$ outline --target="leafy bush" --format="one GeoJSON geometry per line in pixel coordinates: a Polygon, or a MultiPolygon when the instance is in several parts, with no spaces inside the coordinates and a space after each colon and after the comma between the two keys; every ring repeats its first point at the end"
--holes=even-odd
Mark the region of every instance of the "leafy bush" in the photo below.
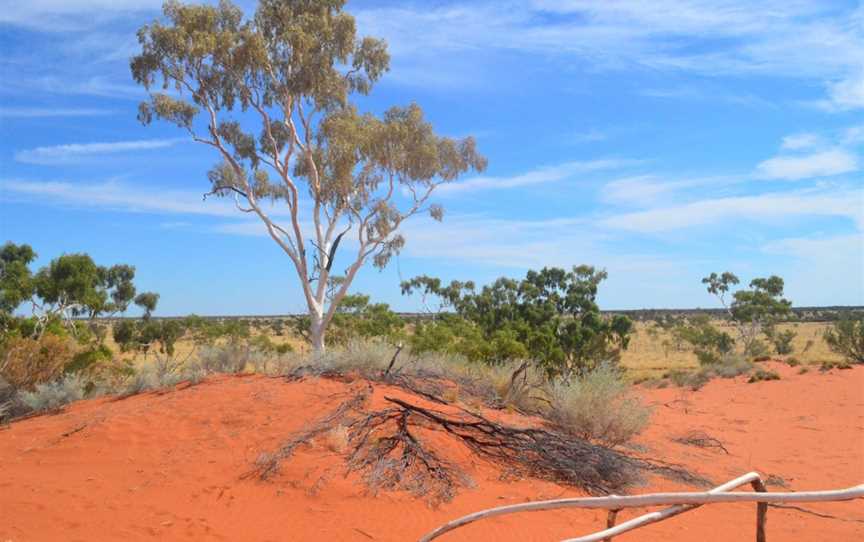
{"type": "Polygon", "coordinates": [[[423,350],[455,351],[471,359],[478,359],[492,364],[514,359],[529,358],[544,370],[550,378],[588,372],[602,363],[617,362],[622,349],[627,348],[632,327],[631,319],[618,315],[608,318],[602,316],[596,302],[599,285],[608,275],[589,266],[578,266],[569,271],[557,268],[545,268],[539,271],[529,271],[521,282],[503,277],[477,291],[473,282],[454,281],[448,286],[442,286],[440,279],[423,276],[402,283],[403,295],[419,291],[423,297],[434,296],[440,299],[442,307],[451,307],[455,316],[417,325],[419,335],[413,347],[423,350]]]}
{"type": "Polygon", "coordinates": [[[700,365],[709,366],[721,363],[725,355],[731,352],[734,348],[735,343],[733,338],[725,332],[721,332],[714,327],[707,315],[698,315],[685,322],[678,323],[672,331],[673,337],[679,342],[685,342],[691,345],[700,365]]]}
{"type": "Polygon", "coordinates": [[[563,430],[579,437],[611,446],[623,444],[641,431],[648,423],[650,416],[650,410],[631,394],[631,386],[621,378],[621,373],[608,363],[600,366],[573,379],[569,382],[558,381],[548,387],[550,405],[547,417],[563,430]]]}
{"type": "Polygon", "coordinates": [[[759,368],[748,378],[748,383],[753,383],[763,381],[780,380],[780,376],[776,372],[759,368]]]}
{"type": "Polygon", "coordinates": [[[832,327],[826,330],[824,335],[824,339],[832,351],[843,356],[848,362],[855,363],[864,363],[864,316],[857,319],[850,318],[839,320],[833,323],[832,327]]]}
{"type": "Polygon", "coordinates": [[[775,348],[775,352],[779,355],[787,355],[793,353],[794,349],[792,342],[798,334],[793,330],[788,330],[781,332],[775,332],[773,331],[766,333],[769,339],[775,348]]]}

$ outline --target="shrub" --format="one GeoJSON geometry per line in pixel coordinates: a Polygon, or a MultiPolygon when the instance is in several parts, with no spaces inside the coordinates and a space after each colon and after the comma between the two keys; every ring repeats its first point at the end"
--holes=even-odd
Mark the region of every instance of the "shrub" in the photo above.
{"type": "Polygon", "coordinates": [[[589,371],[602,363],[618,360],[621,350],[627,348],[633,325],[630,319],[620,315],[607,317],[601,313],[596,298],[600,283],[607,278],[606,272],[589,266],[578,266],[569,271],[558,268],[545,268],[539,271],[529,271],[523,280],[501,278],[477,291],[474,283],[454,281],[444,287],[439,279],[422,275],[402,283],[402,293],[408,295],[418,291],[424,299],[429,295],[440,299],[442,307],[451,307],[456,314],[429,324],[429,331],[418,324],[423,349],[452,352],[455,346],[459,354],[491,364],[529,358],[551,377],[569,377],[573,374],[589,371]]]}
{"type": "Polygon", "coordinates": [[[780,376],[776,372],[759,368],[752,374],[748,380],[748,383],[753,383],[763,381],[779,380],[780,376]]]}
{"type": "Polygon", "coordinates": [[[63,372],[66,366],[72,361],[75,354],[76,346],[75,341],[66,337],[47,333],[38,339],[14,337],[7,340],[0,355],[0,375],[10,384],[17,389],[23,389],[32,390],[37,385],[57,379],[63,372]]]}
{"type": "Polygon", "coordinates": [[[732,378],[739,375],[747,373],[753,369],[753,364],[748,361],[739,355],[727,355],[721,363],[711,367],[712,372],[718,376],[724,378],[732,378]]]}
{"type": "Polygon", "coordinates": [[[200,349],[197,356],[197,365],[204,371],[208,373],[226,373],[233,374],[240,373],[246,370],[247,364],[253,363],[253,358],[260,355],[247,345],[232,343],[216,346],[206,346],[200,349]]]}
{"type": "Polygon", "coordinates": [[[794,349],[792,342],[797,335],[795,331],[791,330],[788,330],[770,335],[769,337],[775,348],[775,352],[779,355],[787,355],[793,353],[794,349]]]}
{"type": "Polygon", "coordinates": [[[824,334],[824,339],[832,351],[843,356],[848,362],[855,363],[864,363],[864,317],[856,319],[848,318],[834,322],[831,328],[827,329],[824,334]]]}
{"type": "Polygon", "coordinates": [[[801,363],[796,357],[791,357],[786,360],[786,364],[791,367],[796,367],[802,364],[801,363]]]}
{"type": "Polygon", "coordinates": [[[87,384],[79,375],[66,375],[59,379],[48,383],[41,383],[36,385],[34,391],[19,392],[21,400],[30,408],[37,411],[55,410],[69,403],[82,399],[85,395],[87,384]]]}
{"type": "Polygon", "coordinates": [[[611,446],[623,444],[641,431],[649,421],[650,410],[631,394],[631,386],[621,378],[621,373],[609,364],[602,365],[573,379],[569,382],[559,380],[547,387],[550,402],[548,418],[564,431],[583,438],[611,446]]]}
{"type": "Polygon", "coordinates": [[[668,379],[674,385],[678,387],[687,387],[694,391],[702,388],[711,378],[711,371],[707,369],[703,369],[698,371],[694,371],[679,369],[675,369],[664,374],[664,378],[668,379]]]}
{"type": "Polygon", "coordinates": [[[820,372],[825,372],[829,371],[833,369],[838,369],[842,370],[851,369],[852,365],[846,360],[840,361],[833,360],[829,361],[825,361],[821,362],[820,367],[820,372]]]}

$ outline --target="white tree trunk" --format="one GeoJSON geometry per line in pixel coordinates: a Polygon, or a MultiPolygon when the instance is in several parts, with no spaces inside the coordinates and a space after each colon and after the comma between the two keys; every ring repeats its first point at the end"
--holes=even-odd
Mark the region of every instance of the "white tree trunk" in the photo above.
{"type": "Polygon", "coordinates": [[[310,322],[309,337],[313,350],[313,352],[316,357],[323,354],[325,351],[325,336],[326,328],[322,311],[318,310],[314,308],[310,308],[310,322]]]}

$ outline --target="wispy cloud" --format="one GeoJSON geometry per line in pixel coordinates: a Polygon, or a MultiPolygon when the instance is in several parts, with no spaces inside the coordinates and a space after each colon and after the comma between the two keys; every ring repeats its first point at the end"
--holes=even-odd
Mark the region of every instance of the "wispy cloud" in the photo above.
{"type": "Polygon", "coordinates": [[[89,157],[102,156],[112,154],[126,153],[166,148],[186,140],[183,139],[152,139],[129,141],[63,144],[65,145],[38,147],[32,149],[22,150],[15,153],[15,160],[24,163],[44,165],[61,165],[79,162],[89,157]]]}
{"type": "Polygon", "coordinates": [[[443,195],[448,195],[487,189],[506,189],[532,186],[563,181],[577,176],[600,171],[621,169],[641,162],[637,160],[627,159],[599,159],[586,161],[573,161],[555,165],[545,166],[518,175],[502,177],[480,176],[452,184],[442,185],[436,193],[443,195]]]}
{"type": "Polygon", "coordinates": [[[206,215],[224,217],[236,217],[238,213],[230,200],[210,198],[203,202],[203,191],[187,191],[159,188],[138,183],[134,186],[116,181],[94,183],[59,181],[31,181],[15,179],[0,179],[0,199],[29,201],[41,204],[73,206],[82,208],[107,209],[123,212],[167,214],[206,215]]]}
{"type": "Polygon", "coordinates": [[[757,169],[757,174],[767,179],[796,180],[832,176],[857,171],[859,167],[858,156],[844,149],[835,148],[805,155],[783,155],[771,158],[758,164],[757,169]]]}
{"type": "Polygon", "coordinates": [[[784,137],[781,144],[781,149],[792,150],[796,150],[807,149],[821,146],[824,142],[823,138],[817,134],[813,133],[800,133],[784,137]]]}
{"type": "Polygon", "coordinates": [[[115,114],[114,110],[107,109],[85,108],[61,108],[27,107],[0,107],[0,117],[7,118],[39,118],[62,117],[82,117],[105,116],[115,114]]]}
{"type": "Polygon", "coordinates": [[[6,2],[0,13],[0,23],[16,25],[46,32],[59,32],[84,29],[127,14],[159,9],[164,0],[29,0],[25,2],[6,2]]]}
{"type": "Polygon", "coordinates": [[[811,191],[779,192],[757,195],[711,198],[675,205],[659,207],[646,210],[610,216],[600,221],[602,225],[609,228],[645,233],[658,233],[685,229],[732,220],[736,221],[769,222],[780,220],[790,220],[808,216],[825,217],[841,217],[851,220],[860,228],[864,227],[864,190],[833,190],[829,191],[811,191]]]}
{"type": "MultiPolygon", "coordinates": [[[[756,9],[746,0],[660,0],[651,2],[588,0],[535,0],[528,2],[514,0],[499,2],[403,3],[397,8],[380,7],[357,10],[359,28],[364,32],[385,37],[392,46],[395,62],[421,64],[429,71],[459,53],[485,55],[498,51],[537,53],[553,58],[582,61],[601,69],[626,70],[634,68],[695,73],[712,77],[762,75],[797,78],[826,83],[825,103],[840,108],[864,107],[864,92],[860,58],[864,58],[864,8],[845,8],[818,0],[766,0],[756,9]]],[[[745,96],[741,103],[753,104],[753,96],[745,96]]]]}

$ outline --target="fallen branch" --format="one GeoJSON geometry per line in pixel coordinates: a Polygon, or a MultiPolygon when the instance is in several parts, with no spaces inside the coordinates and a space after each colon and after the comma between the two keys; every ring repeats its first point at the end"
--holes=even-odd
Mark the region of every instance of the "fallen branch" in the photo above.
{"type": "Polygon", "coordinates": [[[673,439],[677,443],[703,448],[716,448],[721,450],[728,456],[729,452],[725,447],[721,441],[708,435],[704,432],[700,431],[693,431],[684,436],[673,439]]]}
{"type": "Polygon", "coordinates": [[[419,542],[428,542],[450,531],[479,520],[521,512],[542,511],[566,508],[609,509],[639,508],[648,506],[669,505],[702,505],[706,504],[751,502],[771,504],[783,504],[791,502],[821,502],[853,500],[864,497],[864,484],[838,490],[783,493],[754,492],[702,493],[659,493],[634,496],[615,496],[572,498],[533,502],[499,507],[474,513],[450,522],[421,538],[419,542]]]}

